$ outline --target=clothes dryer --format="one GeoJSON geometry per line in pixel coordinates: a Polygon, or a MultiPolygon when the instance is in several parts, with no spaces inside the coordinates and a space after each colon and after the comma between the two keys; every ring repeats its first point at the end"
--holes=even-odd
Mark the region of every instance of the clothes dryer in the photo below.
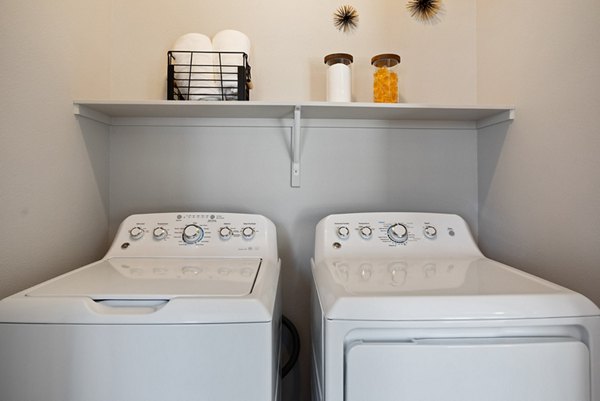
{"type": "Polygon", "coordinates": [[[280,262],[277,255],[276,232],[272,222],[259,215],[222,213],[163,213],[134,215],[124,220],[109,251],[103,259],[26,290],[0,301],[0,398],[4,401],[158,401],[170,400],[253,401],[278,400],[280,391],[278,370],[281,314],[279,287],[280,262]]]}
{"type": "Polygon", "coordinates": [[[313,401],[411,400],[428,401],[600,401],[600,311],[593,303],[580,294],[487,258],[479,250],[464,220],[456,215],[424,213],[360,213],[332,215],[321,220],[316,229],[315,255],[312,262],[313,284],[312,323],[313,401]]]}

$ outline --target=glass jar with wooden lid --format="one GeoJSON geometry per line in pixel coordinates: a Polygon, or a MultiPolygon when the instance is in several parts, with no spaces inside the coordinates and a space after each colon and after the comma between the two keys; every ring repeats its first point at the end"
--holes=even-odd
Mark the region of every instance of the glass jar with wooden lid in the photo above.
{"type": "Polygon", "coordinates": [[[399,55],[395,54],[387,53],[376,55],[371,59],[371,63],[376,69],[373,82],[373,98],[374,102],[385,103],[398,103],[398,74],[395,67],[400,63],[401,59],[399,55]]]}

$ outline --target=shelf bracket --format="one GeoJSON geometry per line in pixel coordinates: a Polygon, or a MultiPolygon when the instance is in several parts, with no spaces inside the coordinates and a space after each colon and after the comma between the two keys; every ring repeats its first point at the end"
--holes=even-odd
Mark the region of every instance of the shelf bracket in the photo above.
{"type": "Polygon", "coordinates": [[[300,187],[300,173],[301,169],[300,158],[301,132],[301,106],[296,105],[294,109],[294,120],[292,129],[291,148],[292,146],[291,179],[291,187],[300,187]]]}

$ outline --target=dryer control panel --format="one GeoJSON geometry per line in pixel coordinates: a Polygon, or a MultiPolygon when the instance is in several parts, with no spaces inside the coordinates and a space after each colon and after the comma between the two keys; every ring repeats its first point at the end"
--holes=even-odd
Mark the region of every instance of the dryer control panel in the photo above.
{"type": "Polygon", "coordinates": [[[450,214],[395,212],[393,213],[360,213],[331,215],[318,222],[316,233],[315,260],[319,261],[324,258],[355,257],[369,257],[380,258],[409,256],[414,257],[452,256],[456,257],[481,255],[466,223],[460,216],[450,214]]]}
{"type": "Polygon", "coordinates": [[[175,213],[138,214],[130,216],[124,220],[120,226],[107,257],[133,257],[137,256],[152,257],[256,257],[271,257],[277,261],[276,233],[275,227],[271,221],[261,215],[247,214],[203,212],[183,212],[175,213]]]}

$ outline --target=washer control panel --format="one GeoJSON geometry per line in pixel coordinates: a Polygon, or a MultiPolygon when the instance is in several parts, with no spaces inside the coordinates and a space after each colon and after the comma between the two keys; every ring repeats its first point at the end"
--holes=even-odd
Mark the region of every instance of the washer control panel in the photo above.
{"type": "Polygon", "coordinates": [[[437,254],[447,256],[451,254],[461,255],[468,254],[480,254],[466,222],[459,216],[450,214],[395,212],[393,213],[361,213],[330,215],[319,222],[316,233],[315,258],[326,257],[352,256],[361,257],[371,256],[378,257],[398,256],[399,253],[415,256],[430,256],[437,254]]]}
{"type": "Polygon", "coordinates": [[[276,255],[276,234],[274,225],[271,221],[260,215],[227,213],[212,213],[196,212],[194,213],[165,213],[132,215],[125,219],[122,223],[107,256],[188,256],[224,256],[228,257],[237,256],[259,256],[264,253],[276,255]]]}

